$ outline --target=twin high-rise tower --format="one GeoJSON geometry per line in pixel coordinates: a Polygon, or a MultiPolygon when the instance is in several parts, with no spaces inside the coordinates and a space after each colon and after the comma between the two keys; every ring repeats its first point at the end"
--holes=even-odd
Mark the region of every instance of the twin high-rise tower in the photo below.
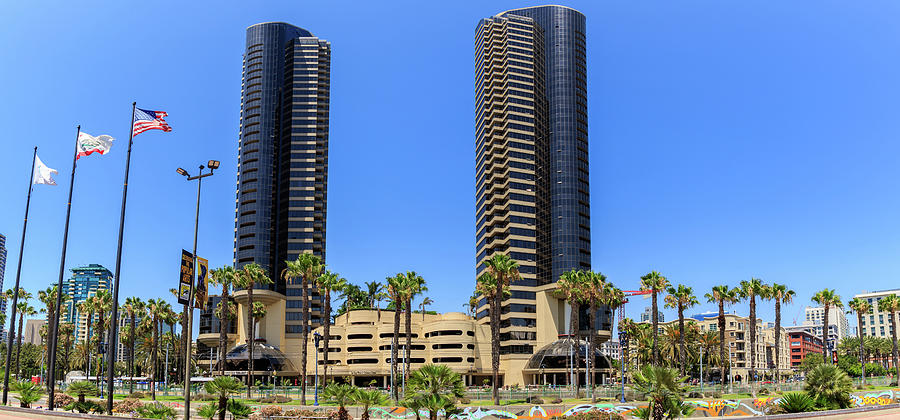
{"type": "MultiPolygon", "coordinates": [[[[484,262],[496,253],[505,253],[518,262],[522,280],[511,285],[511,297],[504,302],[501,324],[502,354],[532,354],[537,336],[538,312],[536,306],[536,292],[559,278],[564,271],[591,268],[590,204],[589,191],[585,16],[576,10],[561,6],[541,6],[507,11],[481,21],[476,28],[476,139],[476,263],[479,276],[484,270],[484,262]]],[[[477,317],[486,317],[488,309],[483,299],[477,317]]]]}
{"type": "MultiPolygon", "coordinates": [[[[589,185],[585,16],[572,8],[558,6],[543,6],[511,10],[483,20],[476,27],[475,57],[476,67],[476,273],[482,274],[485,261],[498,252],[517,260],[523,280],[512,285],[512,292],[501,311],[501,352],[515,359],[525,357],[566,330],[557,318],[565,317],[562,303],[546,301],[548,291],[564,271],[591,268],[590,200],[589,185]]],[[[257,24],[248,28],[243,68],[242,100],[235,226],[234,264],[238,268],[253,261],[263,266],[275,283],[270,288],[272,309],[285,311],[284,324],[266,322],[261,333],[270,343],[284,348],[284,339],[296,339],[300,330],[299,286],[285,283],[280,277],[285,262],[309,251],[325,260],[330,72],[330,44],[301,28],[278,22],[257,24]]],[[[595,328],[607,329],[608,319],[604,308],[595,328]]],[[[317,325],[322,314],[314,302],[312,324],[317,325]]],[[[483,301],[476,313],[479,320],[486,316],[488,308],[483,301]]],[[[590,329],[584,315],[581,329],[590,329]]]]}

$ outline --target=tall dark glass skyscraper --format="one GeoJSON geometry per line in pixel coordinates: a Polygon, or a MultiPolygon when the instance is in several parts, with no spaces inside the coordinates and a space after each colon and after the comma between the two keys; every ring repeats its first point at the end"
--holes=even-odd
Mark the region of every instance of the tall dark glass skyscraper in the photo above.
{"type": "MultiPolygon", "coordinates": [[[[501,353],[513,358],[533,354],[536,341],[551,334],[551,327],[539,326],[540,310],[537,306],[536,293],[557,280],[564,271],[591,268],[591,251],[587,113],[585,16],[576,10],[561,6],[540,6],[507,11],[480,21],[476,30],[476,262],[478,276],[484,271],[484,261],[496,253],[505,253],[519,263],[522,280],[514,284],[501,312],[501,353]]],[[[489,310],[482,299],[477,317],[485,317],[489,310]]]]}
{"type": "MultiPolygon", "coordinates": [[[[311,252],[325,261],[325,250],[331,46],[329,42],[316,37],[307,30],[286,23],[270,22],[247,27],[243,69],[240,134],[236,202],[234,262],[236,269],[254,261],[264,267],[275,282],[269,289],[287,296],[285,334],[300,333],[299,317],[299,285],[286,284],[280,277],[285,260],[295,260],[300,253],[311,252]]],[[[315,314],[312,321],[318,322],[315,314]]]]}

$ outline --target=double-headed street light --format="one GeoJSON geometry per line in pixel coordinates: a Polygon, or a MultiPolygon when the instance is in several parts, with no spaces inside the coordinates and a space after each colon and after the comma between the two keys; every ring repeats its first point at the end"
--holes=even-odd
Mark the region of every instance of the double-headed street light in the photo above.
{"type": "Polygon", "coordinates": [[[195,218],[195,226],[193,248],[193,273],[189,290],[188,300],[184,307],[184,316],[186,320],[186,327],[183,333],[186,334],[185,354],[186,356],[185,365],[184,406],[185,420],[190,420],[190,384],[191,376],[190,367],[192,327],[193,307],[194,289],[195,277],[197,273],[197,239],[199,220],[200,196],[201,187],[203,178],[213,175],[213,171],[219,167],[220,162],[215,160],[209,160],[205,168],[203,164],[199,166],[199,174],[195,176],[191,176],[187,171],[182,168],[175,170],[178,174],[186,177],[188,181],[198,180],[197,199],[195,218]],[[203,171],[207,166],[210,171],[204,174],[203,171]]]}

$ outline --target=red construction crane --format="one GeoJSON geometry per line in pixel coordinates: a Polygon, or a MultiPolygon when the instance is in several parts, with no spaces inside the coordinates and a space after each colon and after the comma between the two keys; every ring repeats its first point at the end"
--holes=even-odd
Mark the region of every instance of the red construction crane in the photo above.
{"type": "Polygon", "coordinates": [[[652,292],[648,290],[644,291],[640,290],[634,291],[623,291],[626,298],[625,300],[622,305],[620,305],[618,309],[619,311],[619,318],[620,320],[624,319],[625,315],[625,303],[628,303],[629,299],[628,301],[627,297],[633,296],[648,295],[652,292]]]}

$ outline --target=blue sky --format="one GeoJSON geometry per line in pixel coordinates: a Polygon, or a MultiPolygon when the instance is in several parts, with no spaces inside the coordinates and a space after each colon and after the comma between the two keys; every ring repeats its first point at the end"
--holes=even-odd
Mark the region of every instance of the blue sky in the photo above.
{"type": "MultiPolygon", "coordinates": [[[[77,123],[89,134],[109,134],[119,139],[110,154],[79,160],[67,267],[95,262],[113,268],[131,101],[145,108],[168,111],[173,133],[153,131],[136,136],[129,190],[121,295],[164,296],[177,282],[180,248],[191,248],[195,189],[174,171],[179,166],[192,170],[209,159],[222,160],[222,168],[204,183],[199,249],[214,267],[232,262],[234,199],[242,50],[247,25],[274,20],[294,23],[333,43],[327,254],[330,268],[357,284],[414,269],[427,279],[436,311],[458,311],[472,290],[474,273],[474,215],[473,38],[477,20],[511,8],[541,4],[533,1],[376,2],[314,1],[164,3],[31,1],[0,5],[0,78],[3,82],[0,120],[3,131],[0,178],[5,181],[0,223],[9,248],[5,287],[13,284],[32,146],[47,164],[59,170],[58,187],[35,187],[21,285],[32,291],[56,281],[73,140],[77,123]]],[[[753,276],[793,287],[798,303],[785,309],[784,320],[789,325],[818,288],[835,288],[844,299],[862,291],[896,287],[900,260],[900,200],[898,196],[900,26],[895,21],[900,5],[892,1],[843,2],[655,1],[564,1],[587,16],[588,75],[593,247],[593,265],[623,289],[637,289],[639,276],[654,269],[705,294],[713,284],[732,284],[753,276]]],[[[646,303],[639,298],[627,310],[635,317],[646,303]]],[[[773,321],[771,304],[763,305],[760,316],[773,321]]]]}

